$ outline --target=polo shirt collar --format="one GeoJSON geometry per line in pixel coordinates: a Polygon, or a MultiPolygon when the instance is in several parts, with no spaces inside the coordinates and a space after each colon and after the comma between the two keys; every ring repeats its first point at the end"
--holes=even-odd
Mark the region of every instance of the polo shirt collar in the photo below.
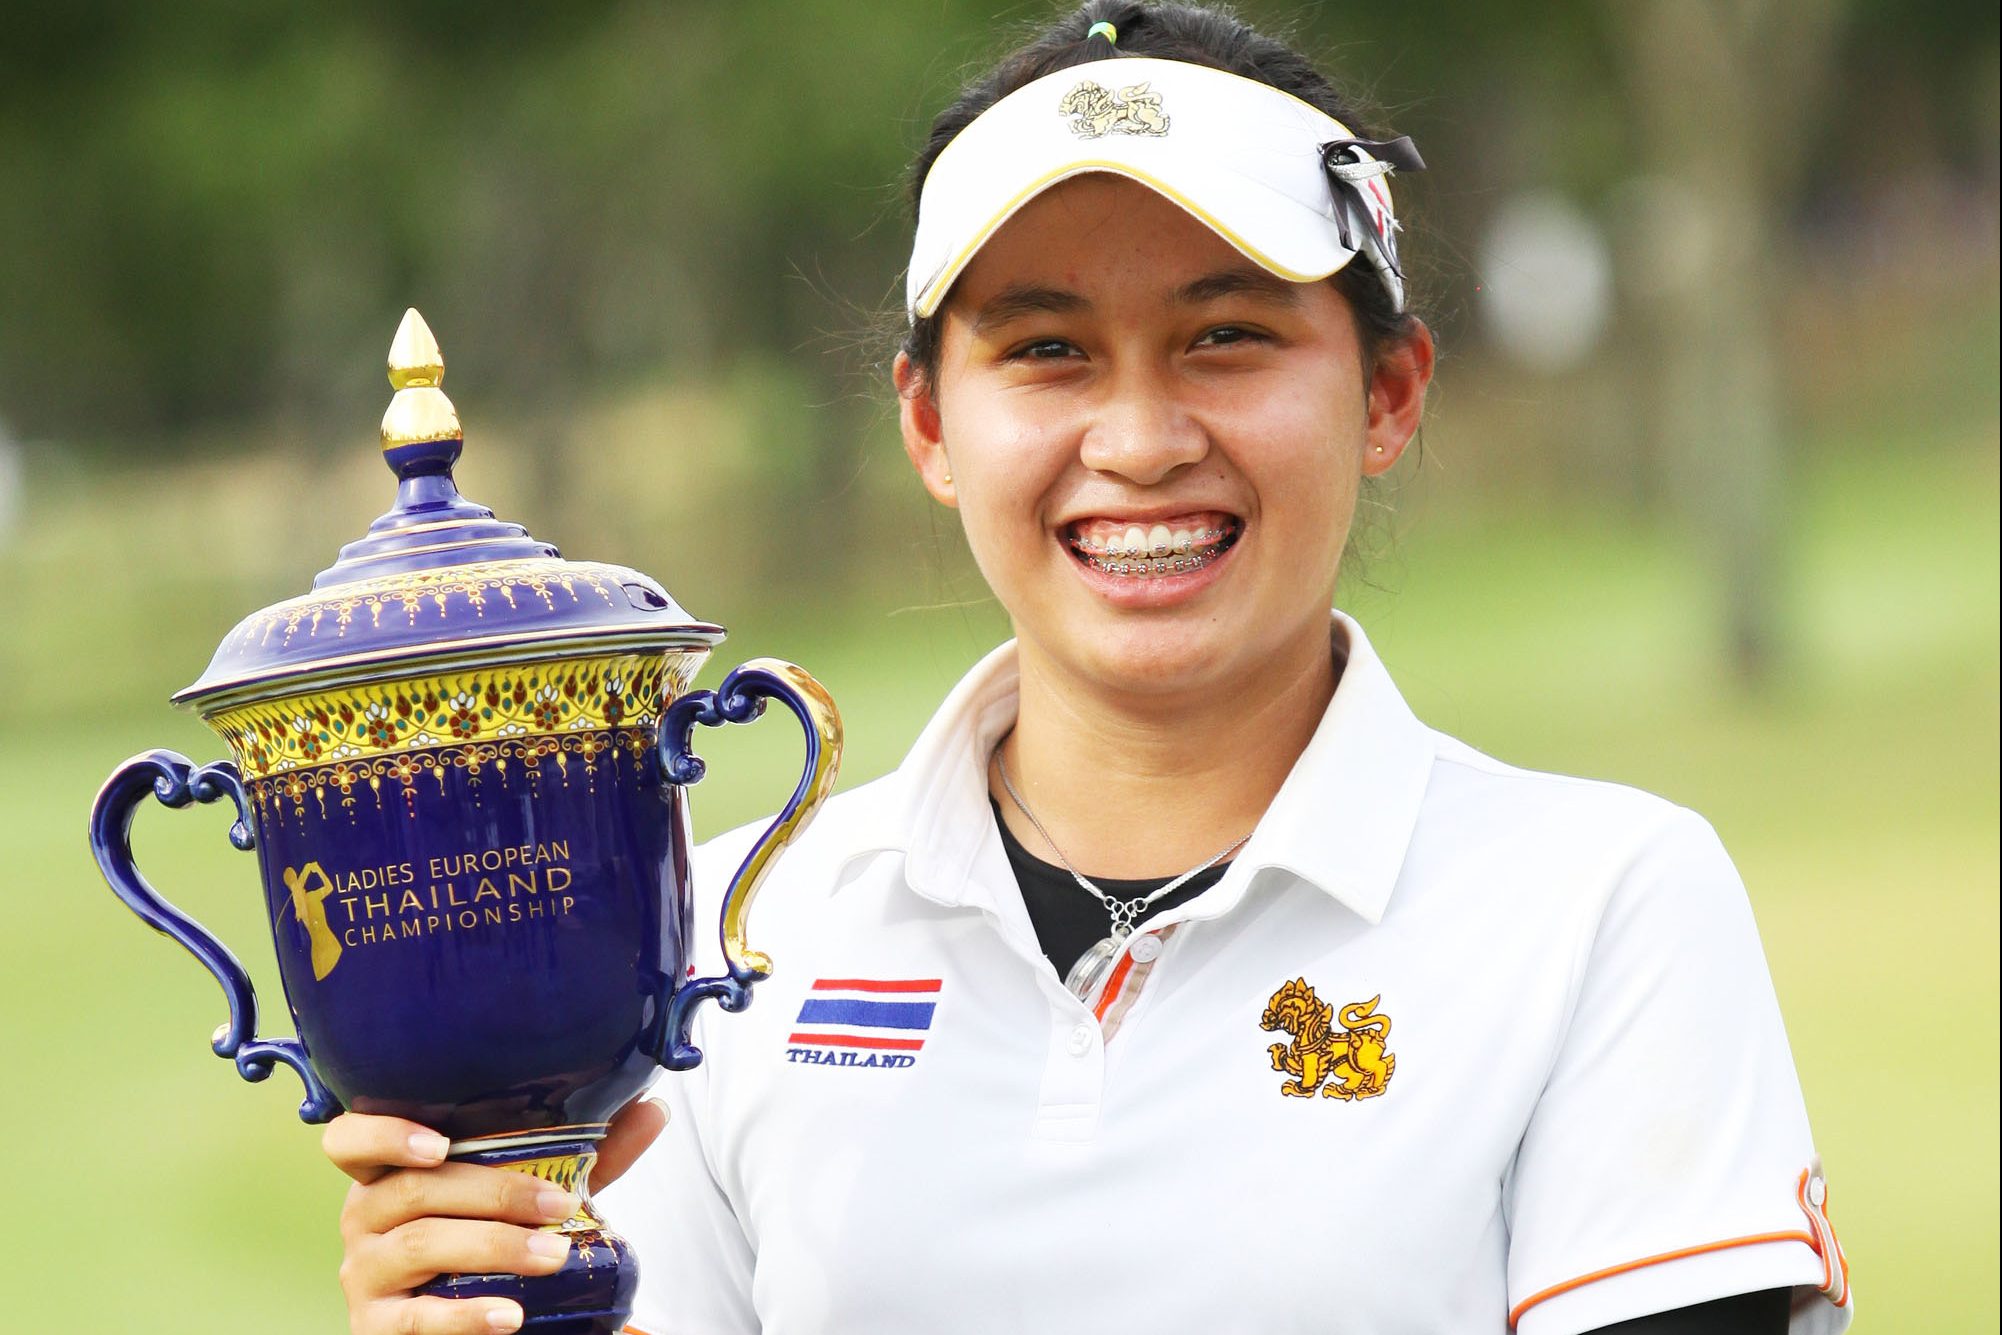
{"type": "Polygon", "coordinates": [[[1337,651],[1347,650],[1340,683],[1315,732],[1235,863],[1256,872],[1279,869],[1326,892],[1372,925],[1381,920],[1402,869],[1429,781],[1436,748],[1432,732],[1413,715],[1358,623],[1337,610],[1333,630],[1337,651]]]}
{"type": "MultiPolygon", "coordinates": [[[[1252,836],[1234,860],[1232,881],[1245,888],[1261,871],[1279,870],[1320,889],[1372,924],[1381,920],[1402,867],[1429,780],[1434,752],[1433,735],[1411,712],[1357,622],[1336,610],[1332,630],[1336,652],[1347,651],[1341,680],[1321,722],[1252,836]]],[[[915,893],[942,905],[996,908],[988,889],[973,872],[984,846],[996,838],[988,814],[987,758],[1015,721],[1019,676],[1013,640],[984,656],[950,693],[866,813],[855,813],[846,859],[891,849],[906,853],[905,878],[915,893]]]]}

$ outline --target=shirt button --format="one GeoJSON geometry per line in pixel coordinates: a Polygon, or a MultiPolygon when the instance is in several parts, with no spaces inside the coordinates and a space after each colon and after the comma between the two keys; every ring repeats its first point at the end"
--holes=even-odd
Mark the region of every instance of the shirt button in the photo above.
{"type": "Polygon", "coordinates": [[[1135,940],[1130,951],[1131,958],[1138,963],[1147,964],[1158,958],[1162,950],[1162,943],[1158,937],[1150,934],[1141,936],[1135,940]]]}
{"type": "Polygon", "coordinates": [[[1075,1057],[1082,1057],[1091,1050],[1094,1038],[1091,1025],[1079,1023],[1069,1033],[1066,1045],[1068,1053],[1075,1057]]]}
{"type": "Polygon", "coordinates": [[[1814,1208],[1819,1209],[1823,1207],[1826,1201],[1826,1185],[1825,1180],[1819,1177],[1814,1177],[1809,1180],[1807,1195],[1809,1202],[1814,1208]]]}

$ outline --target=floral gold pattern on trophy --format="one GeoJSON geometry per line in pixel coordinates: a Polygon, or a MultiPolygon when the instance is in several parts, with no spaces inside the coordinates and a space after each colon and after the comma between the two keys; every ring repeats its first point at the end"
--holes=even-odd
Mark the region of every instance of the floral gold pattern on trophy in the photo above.
{"type": "Polygon", "coordinates": [[[255,703],[219,712],[210,722],[234,751],[245,779],[255,781],[301,768],[327,767],[428,748],[447,748],[514,738],[651,726],[665,702],[684,692],[695,667],[684,654],[608,656],[442,673],[415,679],[349,687],[255,703]]]}
{"type": "Polygon", "coordinates": [[[422,618],[434,617],[441,627],[457,619],[485,617],[491,599],[513,612],[534,601],[553,610],[561,599],[577,602],[593,596],[609,608],[626,596],[618,582],[559,559],[526,558],[506,561],[446,567],[338,585],[332,590],[279,603],[241,624],[231,636],[233,642],[251,643],[288,642],[301,633],[314,638],[324,629],[341,638],[358,618],[365,617],[371,628],[381,627],[385,611],[415,628],[422,618]]]}
{"type": "Polygon", "coordinates": [[[246,790],[260,818],[288,812],[300,819],[316,808],[322,818],[339,809],[353,810],[364,798],[381,810],[386,781],[414,820],[420,783],[429,778],[442,798],[448,778],[457,772],[476,786],[487,780],[510,792],[515,779],[538,785],[546,775],[567,787],[574,773],[593,791],[604,763],[620,767],[621,776],[638,775],[654,739],[648,727],[609,731],[588,731],[558,737],[535,736],[412,752],[385,758],[339,762],[309,770],[300,769],[246,782],[246,790]]]}

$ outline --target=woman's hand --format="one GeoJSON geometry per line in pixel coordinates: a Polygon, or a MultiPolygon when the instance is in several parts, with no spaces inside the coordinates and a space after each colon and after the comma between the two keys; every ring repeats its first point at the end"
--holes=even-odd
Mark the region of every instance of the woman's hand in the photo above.
{"type": "MultiPolygon", "coordinates": [[[[413,1295],[415,1289],[440,1274],[505,1272],[534,1277],[559,1270],[570,1247],[567,1238],[538,1228],[569,1218],[578,1208],[578,1198],[524,1172],[445,1161],[447,1139],[425,1127],[400,1119],[349,1113],[328,1124],[322,1140],[326,1154],[353,1181],[340,1217],[344,1257],[339,1273],[354,1335],[479,1335],[518,1330],[524,1318],[520,1305],[509,1299],[455,1299],[413,1295]]],[[[635,1100],[614,1117],[590,1180],[593,1191],[616,1180],[657,1136],[668,1120],[663,1104],[635,1100]]]]}

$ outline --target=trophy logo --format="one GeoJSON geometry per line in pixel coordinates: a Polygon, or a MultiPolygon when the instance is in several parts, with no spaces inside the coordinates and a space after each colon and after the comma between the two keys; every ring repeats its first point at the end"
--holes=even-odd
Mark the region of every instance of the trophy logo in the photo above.
{"type": "Polygon", "coordinates": [[[322,981],[330,974],[341,957],[343,946],[328,924],[324,901],[335,891],[334,882],[315,860],[300,868],[284,868],[282,873],[296,918],[307,931],[311,946],[311,959],[315,980],[322,981]]]}
{"type": "Polygon", "coordinates": [[[1113,92],[1088,80],[1078,84],[1065,95],[1058,107],[1059,115],[1066,118],[1073,133],[1082,138],[1099,138],[1112,133],[1160,137],[1168,132],[1170,121],[1163,111],[1161,94],[1151,91],[1150,83],[1144,82],[1113,92]]]}
{"type": "Polygon", "coordinates": [[[1322,1002],[1303,977],[1286,982],[1270,999],[1259,1024],[1264,1031],[1283,1031],[1291,1037],[1290,1043],[1275,1043],[1268,1047],[1273,1069],[1292,1077],[1279,1088],[1283,1096],[1309,1098],[1316,1094],[1349,1101],[1382,1095],[1396,1067],[1396,1057],[1385,1050],[1391,1019],[1375,1011],[1380,996],[1342,1006],[1339,1016],[1344,1029],[1334,1028],[1334,1005],[1322,1002]]]}

